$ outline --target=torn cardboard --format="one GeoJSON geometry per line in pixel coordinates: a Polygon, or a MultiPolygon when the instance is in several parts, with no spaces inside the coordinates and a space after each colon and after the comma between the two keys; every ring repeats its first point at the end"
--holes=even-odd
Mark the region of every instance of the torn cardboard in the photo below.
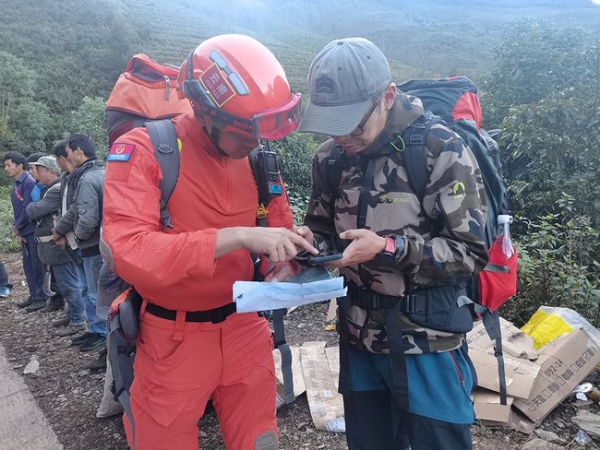
{"type": "MultiPolygon", "coordinates": [[[[526,358],[530,360],[534,360],[538,358],[538,353],[533,346],[533,339],[526,334],[510,322],[500,317],[500,323],[503,349],[503,353],[517,358],[526,358]]],[[[469,348],[476,348],[493,351],[494,343],[490,338],[483,324],[483,321],[479,321],[474,324],[472,331],[467,334],[467,340],[469,348]]]]}
{"type": "Polygon", "coordinates": [[[475,414],[477,419],[495,423],[496,424],[502,426],[510,426],[511,408],[514,399],[511,397],[507,397],[507,405],[500,405],[500,398],[497,392],[493,392],[482,388],[475,388],[471,394],[471,398],[474,403],[475,414]]]}
{"type": "Polygon", "coordinates": [[[339,350],[339,346],[333,347],[326,347],[325,351],[331,374],[336,390],[337,392],[339,389],[339,377],[340,369],[339,350]]]}
{"type": "MultiPolygon", "coordinates": [[[[524,399],[528,399],[531,393],[535,380],[539,373],[540,369],[539,365],[526,359],[518,358],[508,355],[504,355],[505,375],[507,391],[507,395],[524,399]]],[[[499,392],[499,384],[498,361],[496,357],[488,351],[477,347],[469,348],[469,355],[476,370],[478,382],[478,386],[497,392],[499,392]]]]}
{"type": "Polygon", "coordinates": [[[306,342],[300,349],[300,355],[302,370],[306,387],[306,393],[310,411],[316,428],[320,430],[336,432],[345,432],[344,410],[342,397],[337,390],[337,380],[339,373],[339,363],[333,363],[339,359],[334,350],[325,350],[326,342],[306,342]],[[329,364],[333,364],[333,373],[329,364]]]}
{"type": "Polygon", "coordinates": [[[512,407],[514,398],[507,397],[507,405],[501,405],[499,395],[495,392],[479,388],[477,388],[472,392],[471,397],[474,403],[475,415],[482,425],[492,427],[499,427],[510,428],[528,434],[532,434],[535,427],[535,424],[512,407]]]}
{"type": "MultiPolygon", "coordinates": [[[[295,397],[297,397],[304,393],[306,389],[305,387],[300,358],[300,348],[296,346],[290,346],[292,357],[292,367],[293,389],[295,397]]],[[[276,407],[278,409],[285,404],[285,389],[281,366],[281,355],[279,349],[273,349],[273,357],[275,365],[276,379],[276,407]]]]}
{"type": "Polygon", "coordinates": [[[540,355],[537,362],[541,367],[528,400],[515,399],[513,405],[534,422],[538,423],[564,399],[568,396],[571,392],[594,368],[600,361],[600,348],[584,330],[574,330],[555,339],[540,349],[540,355]]]}

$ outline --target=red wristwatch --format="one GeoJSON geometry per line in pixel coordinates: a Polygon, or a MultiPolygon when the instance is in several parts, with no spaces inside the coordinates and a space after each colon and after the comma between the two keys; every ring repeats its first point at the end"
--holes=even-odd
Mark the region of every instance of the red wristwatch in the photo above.
{"type": "Polygon", "coordinates": [[[399,261],[403,252],[405,244],[405,240],[403,236],[388,235],[383,237],[385,237],[386,241],[384,249],[380,252],[374,257],[374,261],[381,265],[387,265],[389,266],[396,265],[399,261]]]}

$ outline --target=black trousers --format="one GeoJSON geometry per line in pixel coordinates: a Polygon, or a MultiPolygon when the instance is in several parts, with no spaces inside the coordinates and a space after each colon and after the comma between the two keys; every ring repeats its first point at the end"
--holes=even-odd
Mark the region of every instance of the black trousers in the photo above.
{"type": "Polygon", "coordinates": [[[372,391],[350,391],[343,396],[344,400],[345,421],[348,450],[403,450],[407,449],[416,450],[472,450],[472,444],[469,425],[454,424],[433,419],[403,411],[394,408],[390,390],[374,390],[372,391]]]}

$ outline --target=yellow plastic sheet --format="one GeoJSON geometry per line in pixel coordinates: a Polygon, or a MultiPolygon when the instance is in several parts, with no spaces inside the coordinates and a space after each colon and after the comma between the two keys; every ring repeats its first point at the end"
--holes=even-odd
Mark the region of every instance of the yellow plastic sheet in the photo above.
{"type": "Polygon", "coordinates": [[[548,343],[561,335],[574,330],[574,328],[565,321],[565,319],[556,314],[538,310],[521,329],[524,332],[534,340],[534,348],[539,349],[548,343]]]}
{"type": "MultiPolygon", "coordinates": [[[[575,329],[584,329],[596,344],[600,345],[600,331],[588,322],[585,318],[575,311],[568,308],[558,307],[541,306],[525,325],[520,329],[534,340],[533,345],[535,349],[539,349],[556,338],[575,329]]],[[[600,372],[600,364],[596,366],[596,371],[600,372]]]]}

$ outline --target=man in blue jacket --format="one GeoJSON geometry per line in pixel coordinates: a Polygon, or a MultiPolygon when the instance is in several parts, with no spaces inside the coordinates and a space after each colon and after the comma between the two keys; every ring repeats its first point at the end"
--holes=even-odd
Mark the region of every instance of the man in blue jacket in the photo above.
{"type": "Polygon", "coordinates": [[[16,304],[19,308],[26,308],[37,302],[43,307],[47,301],[47,297],[43,291],[44,266],[39,259],[34,234],[34,227],[26,215],[25,208],[32,200],[31,193],[37,183],[29,173],[26,159],[20,152],[6,152],[3,158],[4,168],[7,175],[14,180],[11,191],[11,199],[13,210],[13,221],[12,230],[22,249],[23,268],[29,290],[29,297],[24,301],[16,304]]]}

